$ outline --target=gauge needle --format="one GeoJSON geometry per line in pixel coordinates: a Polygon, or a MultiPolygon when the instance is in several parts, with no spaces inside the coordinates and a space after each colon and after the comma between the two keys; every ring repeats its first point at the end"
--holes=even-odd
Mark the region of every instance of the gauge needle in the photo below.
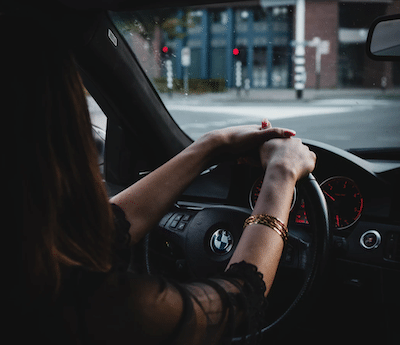
{"type": "Polygon", "coordinates": [[[335,201],[335,199],[325,191],[323,191],[325,195],[329,197],[332,201],[335,201]]]}

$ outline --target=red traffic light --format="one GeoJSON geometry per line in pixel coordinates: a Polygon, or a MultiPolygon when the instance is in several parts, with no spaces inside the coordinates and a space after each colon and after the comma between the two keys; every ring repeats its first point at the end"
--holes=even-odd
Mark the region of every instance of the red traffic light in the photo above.
{"type": "Polygon", "coordinates": [[[165,47],[162,47],[162,52],[164,53],[168,53],[169,49],[167,46],[163,46],[165,47]]]}
{"type": "Polygon", "coordinates": [[[239,56],[239,49],[238,48],[234,48],[233,51],[233,55],[237,56],[238,54],[239,56]]]}

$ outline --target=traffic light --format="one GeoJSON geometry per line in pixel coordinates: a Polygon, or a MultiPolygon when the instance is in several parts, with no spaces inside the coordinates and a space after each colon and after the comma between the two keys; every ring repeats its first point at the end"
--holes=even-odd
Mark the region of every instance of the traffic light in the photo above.
{"type": "Polygon", "coordinates": [[[238,56],[240,52],[238,48],[234,48],[233,51],[232,50],[234,56],[238,56]]]}
{"type": "Polygon", "coordinates": [[[170,47],[166,45],[164,46],[162,46],[160,50],[161,54],[161,57],[164,59],[169,59],[173,54],[173,49],[170,47]]]}

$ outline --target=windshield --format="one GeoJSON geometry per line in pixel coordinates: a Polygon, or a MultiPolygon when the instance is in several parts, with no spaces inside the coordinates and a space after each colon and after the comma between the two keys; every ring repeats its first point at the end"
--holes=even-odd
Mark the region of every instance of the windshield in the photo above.
{"type": "Polygon", "coordinates": [[[321,141],[344,149],[400,147],[400,66],[398,62],[378,62],[370,60],[365,53],[365,44],[369,25],[377,16],[400,11],[398,2],[344,2],[279,1],[262,0],[256,1],[218,5],[118,13],[110,12],[111,18],[127,42],[173,118],[182,129],[194,140],[210,130],[236,125],[260,123],[263,118],[267,118],[276,126],[294,129],[298,137],[321,141]]]}

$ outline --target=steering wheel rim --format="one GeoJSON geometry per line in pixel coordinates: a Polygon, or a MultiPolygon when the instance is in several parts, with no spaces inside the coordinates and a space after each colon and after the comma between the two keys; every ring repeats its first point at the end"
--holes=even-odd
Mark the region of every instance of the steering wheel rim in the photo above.
{"type": "MultiPolygon", "coordinates": [[[[298,182],[298,187],[300,192],[304,197],[307,208],[307,215],[313,233],[314,239],[312,254],[312,259],[308,266],[310,266],[302,287],[297,296],[291,304],[282,315],[273,322],[262,329],[262,334],[271,330],[288,318],[287,317],[293,313],[297,306],[305,302],[307,297],[316,281],[320,281],[329,261],[332,236],[330,229],[329,216],[326,200],[318,183],[313,175],[309,174],[307,177],[298,182]]],[[[241,338],[235,338],[236,341],[241,338]]]]}
{"type": "MultiPolygon", "coordinates": [[[[310,248],[310,252],[311,260],[307,260],[305,270],[307,273],[302,286],[297,296],[286,310],[274,321],[261,330],[262,334],[271,331],[289,319],[289,316],[294,314],[295,310],[306,301],[312,287],[315,287],[317,281],[321,281],[322,276],[328,263],[330,255],[330,244],[332,239],[330,229],[328,210],[325,198],[321,190],[319,185],[313,175],[309,174],[308,176],[298,182],[297,186],[300,193],[304,197],[307,208],[307,215],[312,232],[313,238],[310,248]]],[[[186,231],[185,239],[182,243],[189,258],[189,262],[197,261],[202,262],[206,259],[205,255],[202,260],[192,258],[197,258],[196,250],[201,251],[206,247],[209,242],[210,234],[217,228],[224,226],[224,222],[216,222],[212,219],[214,213],[226,213],[232,215],[237,215],[231,221],[239,223],[240,231],[240,237],[242,229],[243,220],[250,214],[250,210],[237,207],[219,206],[209,208],[200,209],[192,221],[188,231],[186,231]],[[199,236],[199,231],[203,227],[208,228],[199,236]],[[195,237],[202,237],[202,239],[192,239],[195,237]],[[202,245],[199,244],[201,240],[202,245]]],[[[236,246],[234,245],[229,256],[219,256],[214,253],[213,262],[214,272],[217,267],[224,267],[229,260],[236,246]]],[[[145,262],[147,273],[153,273],[149,257],[149,249],[150,235],[148,235],[144,242],[145,262]]],[[[171,233],[175,240],[180,237],[180,233],[175,232],[171,233]]],[[[233,341],[241,341],[242,337],[238,338],[233,338],[233,341]]],[[[171,223],[173,216],[171,216],[169,221],[164,226],[171,223]]],[[[210,250],[209,248],[204,251],[209,255],[210,250]]],[[[289,228],[289,242],[291,237],[289,228]]]]}

